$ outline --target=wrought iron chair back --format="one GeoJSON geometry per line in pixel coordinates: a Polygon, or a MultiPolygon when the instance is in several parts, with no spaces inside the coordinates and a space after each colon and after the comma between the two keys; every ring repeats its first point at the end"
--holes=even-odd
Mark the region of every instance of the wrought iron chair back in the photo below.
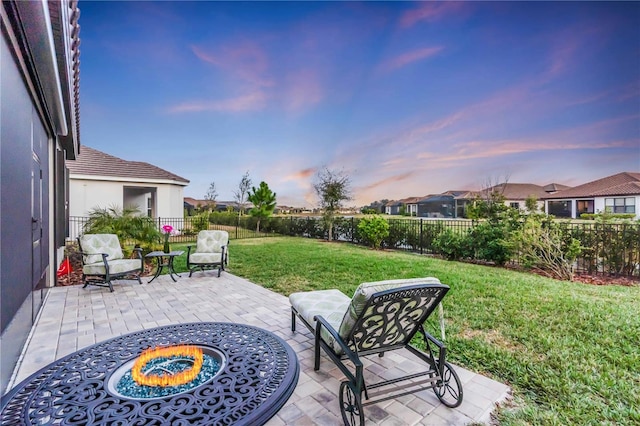
{"type": "Polygon", "coordinates": [[[356,322],[350,334],[347,342],[354,351],[363,354],[391,350],[408,345],[411,340],[447,293],[449,286],[431,286],[417,285],[415,286],[387,290],[376,293],[368,300],[359,318],[356,322]]]}

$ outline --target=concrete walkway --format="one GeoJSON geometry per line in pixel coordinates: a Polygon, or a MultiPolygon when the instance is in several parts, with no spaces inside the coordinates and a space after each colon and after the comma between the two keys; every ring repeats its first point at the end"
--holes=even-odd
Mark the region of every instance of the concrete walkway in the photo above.
{"type": "MultiPolygon", "coordinates": [[[[338,399],[339,388],[343,375],[327,357],[323,356],[320,372],[313,372],[313,335],[301,323],[294,334],[290,329],[290,306],[287,298],[241,278],[225,273],[218,279],[215,272],[195,272],[192,278],[184,276],[175,283],[166,276],[161,276],[152,283],[139,285],[136,281],[115,281],[113,294],[104,288],[74,286],[54,288],[50,290],[40,315],[26,344],[9,388],[51,362],[80,349],[111,338],[143,329],[184,322],[231,322],[248,324],[271,331],[289,343],[296,352],[300,363],[300,377],[295,391],[284,407],[267,424],[271,426],[282,425],[342,425],[338,399]]],[[[461,425],[471,423],[489,423],[495,404],[504,401],[511,390],[505,385],[459,367],[455,369],[463,383],[464,401],[457,409],[451,409],[441,404],[430,389],[363,408],[368,425],[461,425]]],[[[415,357],[406,357],[397,351],[367,362],[365,379],[373,382],[394,372],[415,371],[415,357]]]]}

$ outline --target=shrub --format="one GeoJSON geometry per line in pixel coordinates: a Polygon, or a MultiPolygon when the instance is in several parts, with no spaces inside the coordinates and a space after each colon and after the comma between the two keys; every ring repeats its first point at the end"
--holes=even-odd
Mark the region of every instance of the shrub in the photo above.
{"type": "Polygon", "coordinates": [[[191,224],[194,231],[196,233],[200,232],[200,231],[208,229],[209,225],[209,222],[208,213],[202,213],[198,215],[193,217],[192,216],[192,220],[191,224]]]}
{"type": "Polygon", "coordinates": [[[440,254],[449,260],[458,260],[466,258],[473,257],[474,253],[471,239],[468,233],[462,234],[454,232],[452,229],[446,229],[435,238],[434,243],[434,247],[437,253],[440,254]]]}
{"type": "Polygon", "coordinates": [[[149,247],[159,242],[161,236],[153,220],[145,216],[140,216],[140,211],[136,208],[128,208],[120,209],[119,206],[113,206],[106,208],[94,208],[89,213],[89,219],[83,227],[83,233],[103,233],[116,234],[122,247],[125,247],[127,240],[132,241],[137,245],[149,247]]]}
{"type": "Polygon", "coordinates": [[[389,235],[389,224],[385,219],[380,216],[369,216],[360,220],[358,224],[358,231],[365,241],[367,241],[372,248],[379,249],[383,240],[389,235]]]}
{"type": "Polygon", "coordinates": [[[521,263],[528,268],[536,269],[551,277],[573,281],[573,265],[582,250],[579,239],[573,238],[559,223],[533,215],[524,222],[523,229],[517,233],[515,237],[518,242],[520,259],[521,263]]]}
{"type": "Polygon", "coordinates": [[[469,235],[473,246],[475,250],[475,257],[479,259],[489,261],[501,266],[511,259],[513,252],[513,245],[510,240],[510,233],[508,228],[505,224],[485,222],[478,225],[472,229],[469,235]]]}

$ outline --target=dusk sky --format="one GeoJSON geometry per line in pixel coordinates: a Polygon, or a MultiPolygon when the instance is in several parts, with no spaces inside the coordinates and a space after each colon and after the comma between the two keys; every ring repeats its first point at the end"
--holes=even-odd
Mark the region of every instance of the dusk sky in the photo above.
{"type": "Polygon", "coordinates": [[[317,206],[313,182],[318,169],[343,170],[351,179],[354,198],[348,205],[361,206],[376,200],[423,196],[450,190],[480,190],[485,182],[508,177],[509,182],[576,185],[623,171],[640,171],[640,2],[98,2],[80,1],[81,49],[81,143],[126,160],[148,162],[190,180],[184,195],[202,199],[212,181],[216,184],[219,200],[229,200],[246,170],[256,187],[263,179],[277,195],[278,205],[317,206]]]}

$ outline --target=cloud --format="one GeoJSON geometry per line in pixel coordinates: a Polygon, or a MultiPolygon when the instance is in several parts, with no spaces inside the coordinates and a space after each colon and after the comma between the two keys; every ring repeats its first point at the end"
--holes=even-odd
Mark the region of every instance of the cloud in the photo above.
{"type": "Polygon", "coordinates": [[[307,179],[312,176],[317,172],[317,168],[305,168],[307,169],[300,170],[292,174],[287,175],[283,180],[286,181],[295,181],[305,179],[307,179]]]}
{"type": "Polygon", "coordinates": [[[204,62],[214,65],[233,77],[260,87],[268,87],[274,84],[273,80],[268,76],[269,66],[269,61],[266,52],[255,43],[250,41],[243,41],[217,47],[215,50],[207,50],[198,46],[191,46],[192,51],[198,58],[204,62]]]}
{"type": "Polygon", "coordinates": [[[171,107],[167,110],[171,113],[200,112],[204,111],[225,112],[242,112],[263,109],[266,103],[267,97],[262,91],[258,91],[245,95],[229,99],[210,101],[197,101],[185,102],[171,107]]]}
{"type": "Polygon", "coordinates": [[[401,28],[409,28],[422,21],[433,22],[437,21],[448,15],[457,13],[465,7],[464,2],[452,1],[440,1],[438,2],[433,1],[421,2],[419,7],[406,11],[401,17],[399,23],[401,28]]]}
{"type": "Polygon", "coordinates": [[[324,97],[324,92],[317,72],[313,70],[299,70],[289,74],[286,78],[284,83],[283,96],[284,108],[289,111],[298,112],[306,109],[322,101],[324,97]]]}
{"type": "Polygon", "coordinates": [[[433,56],[440,52],[444,48],[440,46],[434,47],[427,47],[407,52],[392,58],[382,63],[379,67],[379,71],[384,73],[393,71],[397,69],[402,68],[413,63],[433,56]]]}

